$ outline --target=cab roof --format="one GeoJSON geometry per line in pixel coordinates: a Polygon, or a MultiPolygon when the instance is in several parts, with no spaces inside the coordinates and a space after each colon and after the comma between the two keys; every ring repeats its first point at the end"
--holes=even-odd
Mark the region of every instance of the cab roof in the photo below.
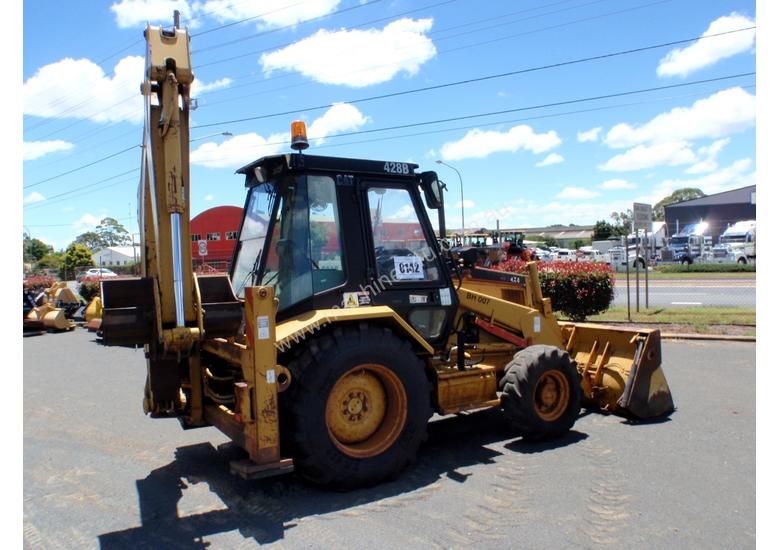
{"type": "Polygon", "coordinates": [[[255,177],[255,168],[261,167],[269,179],[285,172],[310,171],[341,172],[382,175],[405,178],[418,178],[419,174],[414,171],[420,166],[414,163],[371,160],[310,155],[297,153],[262,157],[244,166],[235,172],[247,175],[248,180],[255,177]]]}

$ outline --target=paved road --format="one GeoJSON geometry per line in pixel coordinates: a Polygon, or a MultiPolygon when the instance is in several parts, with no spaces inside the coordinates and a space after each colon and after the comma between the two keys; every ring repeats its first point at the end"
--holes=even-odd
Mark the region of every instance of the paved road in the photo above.
{"type": "Polygon", "coordinates": [[[349,493],[324,492],[291,476],[249,483],[230,476],[226,460],[214,447],[227,439],[213,428],[182,431],[175,420],[150,420],[140,412],[144,364],[142,350],[103,347],[93,342],[93,335],[77,328],[77,332],[26,338],[24,344],[24,540],[28,548],[252,548],[264,543],[273,548],[635,548],[750,548],[755,546],[755,345],[730,343],[664,343],[665,368],[678,410],[668,421],[633,426],[617,416],[584,415],[567,437],[550,444],[529,444],[516,437],[495,410],[433,420],[430,425],[430,437],[417,462],[396,481],[349,493]]]}
{"type": "MultiPolygon", "coordinates": [[[[680,307],[711,306],[756,307],[756,279],[706,279],[692,280],[688,279],[670,280],[651,280],[649,282],[649,301],[650,307],[680,307]]],[[[614,305],[622,306],[626,305],[626,278],[624,274],[616,274],[614,305]]],[[[645,280],[641,277],[639,286],[640,292],[640,304],[643,308],[645,302],[645,280]]],[[[636,289],[636,280],[632,278],[630,286],[632,308],[635,307],[636,289]]]]}

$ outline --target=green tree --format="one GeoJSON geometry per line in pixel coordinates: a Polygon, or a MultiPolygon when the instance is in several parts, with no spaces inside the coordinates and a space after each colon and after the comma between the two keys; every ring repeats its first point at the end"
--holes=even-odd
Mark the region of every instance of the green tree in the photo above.
{"type": "Polygon", "coordinates": [[[117,246],[126,245],[131,243],[131,238],[126,228],[114,218],[106,217],[101,220],[100,224],[96,228],[96,232],[100,235],[107,246],[117,246]]]}
{"type": "Polygon", "coordinates": [[[700,198],[706,196],[700,188],[683,188],[677,190],[654,205],[653,210],[653,221],[663,221],[665,218],[664,206],[678,202],[700,198]]]}
{"type": "Polygon", "coordinates": [[[313,222],[311,225],[311,232],[310,236],[311,242],[311,252],[314,260],[317,261],[321,258],[321,249],[327,244],[329,236],[328,233],[328,226],[326,223],[318,222],[313,222]]]}
{"type": "Polygon", "coordinates": [[[591,245],[592,241],[589,239],[578,239],[574,241],[573,246],[574,249],[578,249],[582,247],[591,245]]]}
{"type": "Polygon", "coordinates": [[[102,219],[99,225],[92,231],[88,231],[77,236],[75,240],[76,243],[84,245],[93,251],[112,246],[126,245],[131,243],[131,238],[126,228],[114,218],[107,217],[102,219]]]}
{"type": "Polygon", "coordinates": [[[624,212],[613,212],[610,217],[614,220],[613,229],[613,236],[619,236],[628,235],[632,229],[633,211],[631,210],[627,210],[624,212]]]}
{"type": "Polygon", "coordinates": [[[30,238],[29,234],[25,232],[23,235],[23,249],[24,261],[29,262],[37,262],[48,253],[53,251],[53,247],[36,238],[30,238]]]}
{"type": "Polygon", "coordinates": [[[82,267],[93,266],[92,253],[88,247],[82,244],[74,242],[67,249],[64,255],[63,262],[63,278],[72,279],[75,275],[77,269],[82,267]]]}
{"type": "Polygon", "coordinates": [[[64,260],[64,253],[60,252],[50,252],[44,256],[37,262],[36,267],[39,269],[56,269],[58,270],[62,268],[64,260]]]}
{"type": "Polygon", "coordinates": [[[552,247],[560,247],[558,240],[551,236],[545,236],[540,240],[546,245],[552,247]]]}
{"type": "Polygon", "coordinates": [[[593,240],[605,240],[613,235],[613,227],[610,223],[605,220],[601,220],[596,222],[593,232],[592,237],[593,240]]]}
{"type": "Polygon", "coordinates": [[[77,236],[74,242],[85,246],[91,250],[95,251],[105,247],[106,245],[104,241],[100,235],[95,231],[88,231],[77,236]]]}

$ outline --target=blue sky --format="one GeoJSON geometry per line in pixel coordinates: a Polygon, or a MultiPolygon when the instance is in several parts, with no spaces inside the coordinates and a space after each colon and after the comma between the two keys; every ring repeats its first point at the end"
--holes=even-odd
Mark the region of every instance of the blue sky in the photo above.
{"type": "Polygon", "coordinates": [[[423,170],[436,170],[448,186],[448,227],[460,227],[458,177],[454,170],[436,163],[437,158],[456,168],[463,178],[467,226],[533,227],[557,223],[591,224],[638,201],[654,203],[677,188],[695,186],[709,193],[755,184],[755,76],[696,83],[755,71],[755,40],[751,30],[552,68],[541,67],[754,26],[755,3],[730,0],[546,0],[478,2],[474,0],[226,0],[188,1],[124,0],[116,2],[25,2],[23,36],[24,174],[23,225],[33,235],[60,250],[106,215],[119,219],[132,232],[137,232],[136,199],[143,109],[138,87],[142,80],[145,21],[170,25],[174,6],[183,12],[182,23],[190,28],[199,108],[192,114],[192,216],[215,205],[243,205],[245,188],[235,169],[261,156],[288,151],[289,122],[300,117],[308,122],[312,154],[417,162],[423,170]],[[669,86],[677,87],[595,100],[589,98],[669,86]],[[475,82],[415,91],[471,79],[475,82]],[[382,99],[367,99],[406,91],[413,92],[382,99]],[[533,68],[538,70],[500,77],[495,76],[533,68]]]}

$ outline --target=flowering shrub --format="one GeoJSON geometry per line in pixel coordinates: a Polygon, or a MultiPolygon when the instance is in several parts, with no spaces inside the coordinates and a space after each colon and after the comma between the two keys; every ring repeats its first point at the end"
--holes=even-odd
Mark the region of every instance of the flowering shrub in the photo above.
{"type": "MultiPolygon", "coordinates": [[[[541,287],[543,296],[550,298],[553,310],[561,312],[573,321],[583,321],[589,316],[598,314],[607,310],[614,296],[614,273],[612,267],[605,263],[552,261],[552,262],[537,262],[541,287]]],[[[497,270],[519,273],[525,273],[526,262],[516,257],[496,266],[497,270]]]]}
{"type": "Polygon", "coordinates": [[[79,293],[85,301],[90,302],[95,296],[99,295],[100,291],[100,279],[96,277],[85,277],[81,282],[79,289],[79,293]]]}
{"type": "Polygon", "coordinates": [[[46,275],[36,275],[25,278],[23,282],[23,290],[37,293],[52,286],[55,281],[54,277],[46,275]]]}

